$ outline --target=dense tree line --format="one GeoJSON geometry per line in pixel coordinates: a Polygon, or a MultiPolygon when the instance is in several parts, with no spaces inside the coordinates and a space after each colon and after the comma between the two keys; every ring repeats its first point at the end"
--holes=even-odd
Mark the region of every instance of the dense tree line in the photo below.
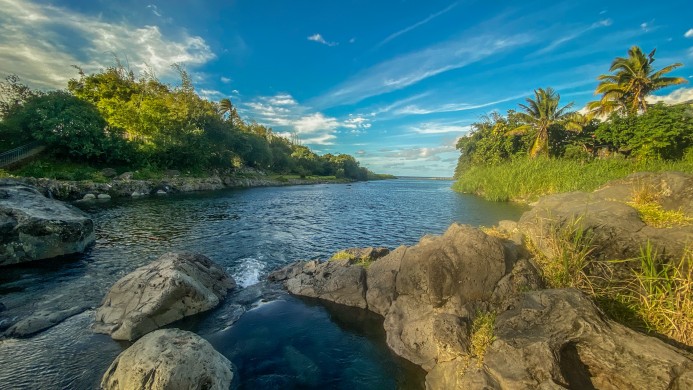
{"type": "Polygon", "coordinates": [[[666,76],[669,72],[681,66],[678,62],[656,71],[653,66],[655,50],[646,55],[637,46],[628,50],[628,57],[618,57],[612,63],[609,74],[600,76],[595,94],[601,95],[600,100],[588,103],[588,113],[571,112],[572,103],[561,107],[559,94],[551,88],[535,90],[534,97],[526,98],[526,104],[519,104],[520,111],[510,110],[505,115],[495,112],[472,124],[470,133],[460,138],[456,146],[461,153],[454,175],[458,178],[468,168],[475,165],[491,165],[514,159],[544,156],[582,160],[615,155],[631,158],[648,159],[693,159],[693,103],[689,102],[670,106],[662,103],[648,104],[646,99],[652,92],[668,86],[686,83],[684,78],[666,76]]]}
{"type": "Polygon", "coordinates": [[[365,180],[373,175],[350,155],[318,155],[306,147],[274,134],[271,128],[242,120],[229,99],[211,102],[198,96],[187,72],[176,65],[181,79],[180,86],[173,87],[161,82],[149,73],[137,78],[134,73],[118,65],[93,74],[86,74],[78,68],[79,78],[70,80],[66,91],[36,92],[22,84],[16,76],[11,76],[0,84],[0,140],[3,145],[17,146],[36,140],[49,144],[53,153],[58,157],[99,164],[115,164],[135,167],[146,166],[168,169],[237,169],[245,166],[285,174],[336,176],[342,178],[365,180]]]}

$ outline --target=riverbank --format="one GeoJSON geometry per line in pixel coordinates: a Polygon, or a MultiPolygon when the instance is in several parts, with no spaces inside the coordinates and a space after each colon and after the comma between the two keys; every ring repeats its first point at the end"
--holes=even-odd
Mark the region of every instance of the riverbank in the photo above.
{"type": "Polygon", "coordinates": [[[273,187],[298,185],[346,183],[351,183],[355,180],[318,176],[309,176],[302,178],[294,176],[272,175],[267,175],[259,173],[236,175],[214,175],[203,177],[172,176],[155,179],[139,180],[133,179],[131,173],[125,173],[105,182],[100,182],[89,180],[62,180],[46,178],[22,177],[12,177],[16,180],[35,187],[45,195],[59,200],[70,201],[134,197],[203,191],[211,191],[229,188],[273,187]]]}
{"type": "Polygon", "coordinates": [[[574,191],[592,191],[612,180],[620,179],[636,172],[651,172],[678,171],[686,173],[693,173],[693,161],[641,161],[625,159],[598,159],[585,162],[563,159],[536,158],[538,159],[521,159],[490,166],[472,166],[463,172],[452,187],[458,192],[474,194],[493,201],[511,201],[523,203],[530,203],[545,195],[574,191]]]}

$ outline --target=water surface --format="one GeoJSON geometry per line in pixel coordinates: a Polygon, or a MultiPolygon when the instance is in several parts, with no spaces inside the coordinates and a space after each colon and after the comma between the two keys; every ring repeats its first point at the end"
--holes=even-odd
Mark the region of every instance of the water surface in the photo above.
{"type": "MultiPolygon", "coordinates": [[[[337,250],[349,247],[412,245],[426,234],[441,234],[452,222],[490,226],[502,219],[517,219],[523,210],[517,205],[490,202],[450,190],[451,181],[407,180],[235,190],[90,203],[79,206],[94,217],[97,242],[86,254],[3,269],[0,275],[0,302],[6,307],[0,314],[0,330],[38,310],[53,310],[82,305],[96,307],[111,285],[119,278],[170,250],[188,250],[203,253],[228,270],[242,287],[252,286],[271,270],[299,259],[325,258],[337,250]]],[[[391,353],[385,346],[381,318],[291,297],[276,290],[257,287],[237,293],[217,309],[171,325],[200,333],[237,366],[240,388],[420,388],[424,373],[391,353]]],[[[103,372],[127,343],[116,343],[106,336],[92,334],[88,328],[93,316],[91,309],[29,339],[0,341],[0,382],[3,388],[96,388],[103,372]]]]}

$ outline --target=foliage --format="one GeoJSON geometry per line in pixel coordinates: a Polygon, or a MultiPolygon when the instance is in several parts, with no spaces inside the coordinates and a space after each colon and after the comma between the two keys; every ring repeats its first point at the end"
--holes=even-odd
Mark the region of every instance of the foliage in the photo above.
{"type": "Polygon", "coordinates": [[[624,177],[634,172],[645,171],[657,172],[671,170],[693,173],[693,161],[672,161],[638,160],[619,158],[598,159],[582,162],[556,158],[539,158],[534,160],[518,159],[491,166],[471,166],[455,183],[452,188],[461,192],[476,194],[493,201],[532,201],[543,195],[580,190],[591,191],[612,180],[624,177]]]}
{"type": "Polygon", "coordinates": [[[88,180],[96,182],[106,182],[109,180],[101,174],[99,169],[82,164],[68,161],[61,161],[54,159],[47,159],[45,158],[32,161],[13,172],[16,176],[43,178],[48,178],[60,180],[77,181],[88,180]]]}
{"type": "Polygon", "coordinates": [[[648,111],[646,97],[653,92],[666,87],[686,83],[686,79],[679,77],[669,77],[664,75],[683,65],[679,63],[671,64],[657,71],[652,66],[656,49],[652,51],[646,56],[638,46],[632,46],[628,52],[628,57],[618,57],[612,61],[610,70],[613,74],[602,75],[597,78],[600,82],[595,93],[603,95],[600,100],[588,104],[588,108],[600,115],[608,114],[614,112],[631,115],[648,111]]]}
{"type": "Polygon", "coordinates": [[[608,120],[599,125],[596,132],[597,139],[610,145],[619,151],[631,154],[639,158],[650,158],[679,159],[683,157],[687,148],[693,147],[693,109],[690,104],[683,104],[672,106],[667,106],[662,103],[658,103],[640,116],[620,116],[614,113],[610,116],[608,120]]]}
{"type": "Polygon", "coordinates": [[[108,127],[106,123],[97,110],[90,104],[62,91],[53,91],[46,93],[29,97],[22,105],[17,107],[10,112],[3,122],[5,126],[30,135],[32,139],[42,141],[51,146],[56,154],[68,156],[79,159],[107,161],[105,162],[124,160],[128,158],[127,142],[122,139],[121,132],[117,129],[108,127]]]}
{"type": "Polygon", "coordinates": [[[528,133],[532,134],[533,141],[529,153],[530,157],[534,158],[540,155],[549,156],[549,133],[551,128],[558,125],[563,125],[566,130],[580,131],[581,127],[576,125],[568,119],[574,114],[569,111],[573,104],[572,102],[560,108],[559,109],[560,95],[550,87],[545,89],[539,88],[534,91],[535,98],[526,98],[527,104],[519,104],[522,111],[517,114],[519,119],[522,124],[510,131],[510,134],[523,134],[528,133]]]}
{"type": "Polygon", "coordinates": [[[635,191],[631,201],[627,203],[637,210],[643,222],[651,226],[659,228],[681,226],[693,224],[693,217],[688,216],[680,210],[665,210],[662,206],[659,200],[659,193],[648,186],[643,186],[635,191]]]}
{"type": "Polygon", "coordinates": [[[362,257],[358,258],[352,253],[345,250],[335,252],[329,260],[332,261],[348,261],[354,265],[363,267],[367,269],[374,261],[367,257],[362,257]]]}
{"type": "Polygon", "coordinates": [[[484,357],[489,346],[492,344],[495,339],[494,331],[496,314],[492,312],[477,312],[472,324],[471,340],[470,345],[470,351],[471,357],[476,358],[477,364],[480,368],[483,364],[484,357]]]}

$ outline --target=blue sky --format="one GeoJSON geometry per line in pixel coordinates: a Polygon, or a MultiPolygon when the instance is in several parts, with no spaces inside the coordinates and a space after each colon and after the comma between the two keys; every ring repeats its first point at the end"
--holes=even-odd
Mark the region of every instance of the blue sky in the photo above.
{"type": "MultiPolygon", "coordinates": [[[[561,94],[563,103],[575,102],[577,109],[593,98],[597,75],[607,72],[612,59],[638,44],[646,53],[656,47],[656,68],[676,62],[685,64],[673,74],[693,80],[693,8],[688,1],[652,2],[625,1],[513,2],[471,1],[264,1],[134,1],[0,0],[0,75],[14,73],[33,86],[44,89],[64,88],[68,79],[76,76],[72,63],[92,72],[113,64],[115,54],[137,72],[149,67],[163,80],[176,83],[170,64],[183,63],[193,76],[199,95],[215,101],[229,96],[244,118],[271,126],[278,133],[297,132],[301,140],[319,153],[350,153],[375,172],[424,176],[451,176],[458,154],[454,148],[455,140],[469,130],[469,125],[491,111],[515,108],[536,88],[552,86],[561,94]]],[[[693,98],[693,85],[686,85],[657,92],[669,101],[693,98]]]]}

